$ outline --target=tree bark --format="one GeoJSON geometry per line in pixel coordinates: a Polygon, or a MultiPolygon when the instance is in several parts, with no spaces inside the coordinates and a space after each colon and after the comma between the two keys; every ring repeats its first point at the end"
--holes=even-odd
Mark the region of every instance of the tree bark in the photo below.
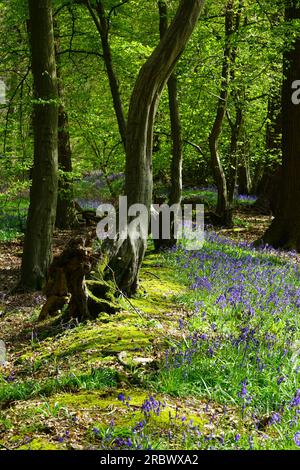
{"type": "Polygon", "coordinates": [[[278,89],[278,93],[270,95],[268,101],[268,122],[266,128],[266,159],[258,166],[256,173],[254,192],[258,197],[255,205],[256,209],[264,213],[269,214],[271,211],[275,214],[279,200],[277,196],[274,202],[274,195],[277,194],[280,187],[280,174],[281,164],[279,156],[281,155],[282,127],[282,115],[280,93],[278,89]]]}
{"type": "MultiPolygon", "coordinates": [[[[292,96],[293,90],[292,85],[294,81],[299,80],[300,74],[300,36],[298,35],[292,46],[287,48],[284,53],[284,78],[282,90],[282,115],[287,117],[283,119],[282,128],[282,148],[283,160],[282,175],[279,206],[278,211],[271,225],[261,240],[275,247],[300,250],[300,180],[300,105],[294,104],[292,100],[292,96]]],[[[300,7],[298,1],[294,0],[286,0],[285,17],[287,24],[296,19],[300,19],[300,7]]]]}
{"type": "Polygon", "coordinates": [[[230,149],[228,183],[228,200],[230,205],[233,205],[234,197],[238,182],[238,176],[239,166],[241,165],[240,158],[240,148],[239,141],[242,129],[243,123],[243,110],[242,106],[240,102],[239,96],[236,96],[236,101],[235,106],[236,110],[235,119],[233,123],[229,117],[229,120],[231,131],[230,149]]]}
{"type": "Polygon", "coordinates": [[[76,222],[76,212],[74,207],[73,184],[71,179],[72,169],[72,154],[69,129],[69,124],[68,115],[65,108],[64,101],[65,92],[60,69],[60,43],[58,27],[56,25],[55,43],[55,47],[57,71],[58,95],[59,99],[58,120],[58,164],[60,172],[58,183],[58,193],[56,217],[56,227],[62,229],[70,229],[76,222]]]}
{"type": "MultiPolygon", "coordinates": [[[[126,138],[126,170],[125,193],[128,199],[128,207],[137,203],[143,204],[148,210],[149,215],[152,202],[152,162],[153,128],[156,112],[161,94],[174,69],[197,22],[204,0],[181,0],[177,13],[172,23],[161,41],[142,68],[137,79],[132,95],[128,115],[126,138]]],[[[129,234],[125,242],[116,245],[114,255],[110,263],[110,268],[114,271],[118,285],[124,292],[130,295],[136,292],[138,285],[138,276],[140,267],[143,260],[147,244],[148,226],[140,230],[140,237],[135,239],[129,234]]]]}
{"type": "Polygon", "coordinates": [[[222,129],[224,118],[226,113],[229,93],[229,86],[231,78],[232,43],[232,35],[234,32],[234,0],[228,0],[226,7],[225,18],[225,42],[221,80],[220,96],[218,102],[216,115],[209,138],[209,145],[215,182],[218,189],[218,198],[216,211],[222,225],[228,226],[232,226],[232,216],[228,196],[228,191],[226,178],[220,157],[219,152],[218,144],[222,129]]]}
{"type": "Polygon", "coordinates": [[[250,165],[249,160],[246,155],[243,155],[238,166],[238,190],[239,194],[247,195],[251,194],[252,182],[250,165]]]}
{"type": "Polygon", "coordinates": [[[103,57],[107,73],[108,78],[115,112],[118,124],[119,131],[124,147],[126,146],[126,122],[118,81],[113,64],[112,55],[109,40],[109,21],[105,13],[105,9],[101,0],[98,0],[95,9],[91,4],[89,0],[87,0],[86,4],[99,34],[100,35],[103,53],[103,57]]]}
{"type": "Polygon", "coordinates": [[[30,41],[32,56],[32,70],[34,82],[34,114],[33,118],[34,138],[34,163],[32,183],[30,194],[30,203],[23,252],[20,286],[27,290],[41,289],[47,273],[52,256],[51,244],[55,219],[57,195],[58,152],[57,147],[58,123],[58,102],[53,25],[51,0],[29,0],[29,11],[31,26],[30,41]]]}
{"type": "MultiPolygon", "coordinates": [[[[218,145],[227,108],[230,89],[230,85],[235,79],[234,66],[237,55],[237,46],[232,42],[233,35],[239,31],[242,12],[244,5],[243,0],[238,0],[237,11],[235,14],[235,0],[228,0],[226,5],[225,16],[225,41],[221,79],[221,86],[217,108],[216,116],[209,138],[209,144],[212,166],[216,185],[218,189],[218,196],[216,212],[220,225],[232,226],[232,202],[234,190],[237,167],[237,154],[231,155],[230,160],[234,162],[234,171],[229,175],[234,177],[232,184],[228,184],[219,153],[219,149],[218,145]]],[[[231,142],[233,150],[238,141],[236,133],[240,131],[242,116],[240,109],[236,109],[236,128],[231,142]]]]}
{"type": "MultiPolygon", "coordinates": [[[[170,207],[175,204],[181,205],[182,191],[182,170],[183,148],[183,144],[181,123],[178,99],[178,84],[175,70],[171,75],[167,83],[168,89],[169,107],[171,130],[172,153],[171,166],[171,184],[168,203],[170,207]]],[[[174,231],[174,214],[171,212],[170,229],[170,239],[165,239],[161,238],[154,241],[156,249],[160,250],[165,248],[169,248],[177,244],[174,231]]],[[[160,38],[162,40],[168,28],[168,13],[166,1],[158,1],[160,24],[160,38]]]]}
{"type": "Polygon", "coordinates": [[[114,314],[120,309],[116,302],[114,295],[115,291],[113,283],[106,282],[102,280],[87,280],[86,278],[95,266],[95,257],[91,255],[91,248],[87,245],[89,241],[79,237],[70,241],[64,251],[54,259],[50,267],[47,285],[45,291],[47,299],[40,313],[39,321],[43,321],[50,316],[56,316],[65,306],[64,316],[65,320],[76,319],[79,321],[85,321],[89,319],[96,318],[102,312],[106,312],[110,314],[114,314]]]}

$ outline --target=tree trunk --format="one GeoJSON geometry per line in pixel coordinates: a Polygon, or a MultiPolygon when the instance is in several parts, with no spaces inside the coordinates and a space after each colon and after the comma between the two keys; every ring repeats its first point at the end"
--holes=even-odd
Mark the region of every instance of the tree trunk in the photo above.
{"type": "Polygon", "coordinates": [[[74,205],[73,188],[73,184],[71,179],[72,167],[72,154],[70,142],[70,137],[68,127],[68,116],[62,103],[59,107],[58,122],[58,163],[60,172],[59,177],[58,194],[56,218],[56,227],[62,229],[70,229],[76,222],[76,213],[74,205]]]}
{"type": "MultiPolygon", "coordinates": [[[[175,18],[161,41],[142,68],[137,79],[132,95],[129,109],[126,138],[126,172],[125,193],[128,199],[128,207],[137,203],[143,204],[147,208],[149,215],[152,201],[152,162],[153,128],[156,112],[161,94],[174,69],[197,22],[204,0],[182,0],[180,4],[175,18]]],[[[134,240],[130,233],[125,242],[116,245],[114,256],[110,263],[110,267],[115,273],[116,280],[120,288],[129,295],[137,291],[139,270],[143,260],[147,244],[148,224],[140,230],[140,237],[134,240]]]]}
{"type": "Polygon", "coordinates": [[[238,166],[238,190],[239,194],[247,195],[251,195],[252,182],[250,165],[249,160],[246,155],[243,155],[238,166]]]}
{"type": "Polygon", "coordinates": [[[209,145],[215,182],[218,189],[218,198],[216,211],[222,225],[228,226],[232,226],[232,215],[231,208],[229,203],[227,183],[225,173],[220,158],[218,144],[222,129],[224,119],[226,112],[229,93],[229,86],[231,78],[231,65],[233,48],[232,47],[232,35],[234,32],[234,0],[228,0],[226,7],[225,20],[225,42],[223,62],[221,78],[221,85],[220,96],[218,101],[216,117],[209,137],[209,145]]]}
{"type": "Polygon", "coordinates": [[[56,25],[55,47],[57,70],[58,93],[59,101],[60,101],[58,113],[58,165],[60,171],[58,185],[58,193],[56,217],[56,227],[62,229],[70,229],[76,222],[76,214],[74,206],[73,185],[71,178],[72,168],[72,153],[70,140],[68,116],[64,104],[64,88],[60,68],[60,46],[59,31],[56,25]]]}
{"type": "Polygon", "coordinates": [[[29,10],[31,25],[30,43],[32,54],[32,70],[34,82],[34,114],[33,118],[34,138],[34,163],[32,183],[30,194],[30,203],[24,244],[21,273],[21,287],[30,290],[41,289],[47,273],[52,256],[51,244],[55,219],[57,195],[58,152],[57,147],[58,121],[57,86],[54,41],[52,11],[51,0],[29,0],[29,10]]]}
{"type": "Polygon", "coordinates": [[[111,50],[109,40],[109,21],[105,13],[105,9],[101,0],[98,0],[95,9],[91,4],[89,0],[87,0],[87,6],[101,39],[103,53],[103,57],[106,68],[115,112],[118,124],[120,134],[124,147],[126,146],[126,122],[120,92],[119,85],[113,64],[111,50]]]}
{"type": "Polygon", "coordinates": [[[239,141],[242,129],[243,123],[243,110],[238,95],[235,100],[237,100],[235,105],[236,111],[235,120],[233,123],[228,117],[229,121],[231,130],[230,153],[229,164],[228,187],[228,200],[230,205],[234,204],[233,203],[235,194],[238,182],[238,169],[240,164],[241,164],[239,156],[240,148],[239,141]]]}
{"type": "MultiPolygon", "coordinates": [[[[292,85],[294,81],[299,80],[300,74],[300,36],[298,35],[292,47],[287,48],[284,53],[284,78],[282,90],[282,115],[289,118],[283,119],[282,136],[282,142],[283,164],[279,206],[278,211],[271,225],[263,237],[263,241],[275,247],[300,250],[300,182],[300,105],[294,104],[292,100],[293,89],[292,85]]],[[[300,19],[300,9],[299,4],[296,0],[286,1],[285,17],[287,24],[296,19],[300,19]]]]}
{"type": "MultiPolygon", "coordinates": [[[[170,207],[175,204],[180,205],[182,196],[182,168],[183,144],[181,124],[178,100],[178,87],[176,74],[174,70],[169,79],[167,86],[168,86],[169,106],[171,130],[172,153],[171,168],[171,186],[169,194],[169,199],[168,203],[170,207]]],[[[171,212],[170,229],[170,239],[165,239],[161,238],[154,241],[156,249],[170,248],[176,244],[174,220],[174,214],[171,212]]],[[[160,36],[162,40],[168,28],[168,16],[167,5],[165,1],[158,1],[160,24],[160,36]]]]}
{"type": "MultiPolygon", "coordinates": [[[[277,209],[277,204],[274,204],[273,198],[275,194],[278,194],[278,189],[280,188],[279,177],[281,166],[279,162],[279,156],[281,155],[282,125],[282,118],[280,93],[277,93],[270,96],[268,100],[268,122],[266,128],[266,158],[259,166],[256,171],[255,186],[254,191],[258,197],[255,205],[256,209],[264,213],[268,214],[275,209],[275,213],[277,209]]],[[[278,198],[276,197],[277,203],[279,202],[278,198]]]]}
{"type": "Polygon", "coordinates": [[[237,45],[233,45],[233,35],[239,32],[242,13],[244,6],[244,0],[238,0],[236,12],[235,11],[235,0],[228,0],[225,13],[225,42],[221,80],[221,87],[217,109],[216,117],[209,138],[209,144],[212,166],[216,185],[218,189],[218,198],[216,212],[216,218],[221,225],[232,226],[232,204],[237,174],[238,163],[235,148],[238,143],[238,138],[242,124],[242,110],[238,104],[236,114],[235,130],[232,123],[232,131],[231,148],[234,153],[230,157],[231,166],[233,167],[229,174],[230,181],[227,183],[226,176],[224,171],[219,153],[218,143],[221,135],[224,119],[226,113],[230,89],[230,84],[234,82],[235,78],[234,66],[237,56],[237,45]]]}

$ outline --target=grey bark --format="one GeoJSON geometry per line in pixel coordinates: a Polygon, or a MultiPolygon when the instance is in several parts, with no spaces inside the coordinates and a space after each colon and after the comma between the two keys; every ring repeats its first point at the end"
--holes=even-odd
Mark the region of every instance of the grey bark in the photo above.
{"type": "MultiPolygon", "coordinates": [[[[175,70],[170,77],[167,84],[168,88],[169,108],[171,131],[172,152],[171,167],[171,187],[170,187],[168,203],[170,207],[174,204],[180,204],[182,196],[182,171],[183,145],[182,132],[178,99],[178,84],[175,70]]],[[[166,1],[158,1],[160,24],[160,36],[162,40],[168,28],[168,13],[166,1]]],[[[169,240],[161,238],[159,240],[155,240],[155,246],[158,250],[171,247],[176,244],[174,229],[174,215],[172,212],[170,223],[170,232],[171,236],[169,240]]]]}
{"type": "Polygon", "coordinates": [[[69,129],[69,121],[64,102],[65,94],[63,81],[61,73],[60,54],[61,49],[60,45],[59,30],[56,24],[55,31],[55,48],[57,71],[58,95],[59,99],[58,122],[58,165],[61,172],[59,175],[58,186],[58,193],[56,217],[56,227],[62,229],[70,229],[76,222],[76,215],[73,198],[73,183],[71,178],[72,170],[72,154],[69,129]]]}
{"type": "MultiPolygon", "coordinates": [[[[299,33],[291,47],[287,47],[284,53],[284,63],[282,95],[282,116],[286,117],[282,123],[282,145],[283,163],[281,177],[281,182],[279,190],[280,198],[276,215],[271,225],[262,238],[263,242],[267,243],[275,247],[300,250],[300,187],[299,183],[300,177],[300,105],[293,103],[292,98],[293,88],[292,83],[300,78],[300,38],[299,33]]],[[[288,24],[294,20],[300,19],[300,8],[298,0],[286,0],[285,19],[288,24]]]]}
{"type": "Polygon", "coordinates": [[[118,124],[119,131],[124,147],[126,146],[126,122],[117,76],[113,64],[112,55],[109,40],[109,21],[106,15],[102,0],[98,0],[95,8],[90,4],[92,3],[88,0],[86,2],[88,9],[96,27],[101,39],[103,53],[103,57],[106,68],[115,112],[118,124]]]}
{"type": "Polygon", "coordinates": [[[41,289],[45,279],[52,256],[51,244],[56,212],[57,194],[58,155],[57,146],[58,119],[57,86],[53,25],[51,0],[29,0],[29,11],[31,26],[30,41],[32,56],[32,70],[34,82],[34,112],[33,118],[34,140],[34,164],[32,182],[30,194],[30,203],[23,252],[21,272],[21,287],[30,290],[41,289]]]}
{"type": "MultiPolygon", "coordinates": [[[[149,214],[152,201],[152,162],[153,128],[156,112],[161,94],[175,67],[177,62],[185,47],[196,24],[205,0],[181,0],[176,16],[161,41],[140,71],[132,94],[128,116],[126,138],[126,170],[125,193],[128,198],[128,206],[139,202],[147,207],[149,214]]],[[[147,237],[141,233],[141,237],[134,241],[129,235],[126,241],[115,247],[114,255],[109,266],[114,270],[119,287],[129,295],[137,291],[139,270],[143,260],[147,244],[147,237]]]]}

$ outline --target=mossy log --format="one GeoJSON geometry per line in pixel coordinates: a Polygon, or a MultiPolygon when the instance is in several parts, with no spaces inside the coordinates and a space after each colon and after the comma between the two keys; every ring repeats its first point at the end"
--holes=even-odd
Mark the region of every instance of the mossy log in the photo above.
{"type": "Polygon", "coordinates": [[[89,209],[83,209],[75,200],[74,205],[74,207],[76,211],[77,216],[77,220],[80,225],[91,226],[95,226],[100,219],[96,214],[96,211],[92,209],[88,210],[89,209]]]}
{"type": "Polygon", "coordinates": [[[113,282],[100,279],[91,279],[93,269],[100,261],[93,257],[91,252],[91,248],[87,247],[85,241],[81,238],[71,241],[61,255],[55,257],[50,267],[48,275],[48,280],[45,291],[47,300],[42,309],[39,317],[39,321],[43,321],[50,316],[56,316],[62,309],[66,307],[64,314],[66,319],[76,318],[80,321],[96,318],[100,313],[105,312],[111,314],[115,313],[119,308],[115,296],[116,289],[113,282]]]}

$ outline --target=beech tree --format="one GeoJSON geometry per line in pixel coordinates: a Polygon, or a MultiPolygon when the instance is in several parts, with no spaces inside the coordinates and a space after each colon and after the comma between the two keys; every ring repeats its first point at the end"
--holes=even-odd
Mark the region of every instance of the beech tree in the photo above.
{"type": "MultiPolygon", "coordinates": [[[[228,226],[232,226],[232,209],[231,205],[233,196],[234,188],[228,191],[228,185],[225,172],[222,163],[219,151],[219,141],[222,131],[223,124],[227,109],[228,101],[230,93],[230,84],[234,79],[234,72],[233,68],[236,57],[236,48],[233,43],[233,35],[238,31],[240,24],[241,11],[244,3],[240,0],[237,13],[235,12],[236,4],[235,0],[228,0],[225,9],[225,40],[221,79],[221,85],[217,107],[216,115],[209,137],[209,146],[214,177],[218,192],[218,198],[216,210],[219,221],[222,225],[228,226]]],[[[231,151],[235,152],[240,130],[242,118],[240,112],[237,108],[236,124],[232,124],[232,129],[234,125],[232,141],[231,140],[232,147],[231,151]]],[[[233,165],[236,166],[237,162],[233,165]]]]}
{"type": "MultiPolygon", "coordinates": [[[[149,58],[141,69],[135,84],[131,99],[128,115],[126,137],[126,168],[125,193],[128,199],[128,207],[136,203],[143,204],[150,212],[152,201],[152,190],[153,186],[152,171],[153,126],[161,94],[169,78],[193,31],[199,17],[204,0],[181,0],[180,4],[174,19],[164,36],[149,58]]],[[[140,229],[140,237],[132,237],[130,233],[125,241],[118,242],[114,245],[113,254],[108,267],[114,271],[117,284],[121,290],[130,295],[136,292],[138,285],[138,275],[146,251],[148,231],[140,229]]]]}
{"type": "MultiPolygon", "coordinates": [[[[171,185],[170,185],[168,202],[169,206],[181,203],[182,195],[182,174],[183,152],[183,144],[182,131],[178,99],[178,83],[176,73],[174,70],[169,79],[167,85],[168,89],[169,111],[170,116],[171,138],[172,151],[170,175],[171,177],[171,185]]],[[[168,9],[166,1],[159,1],[158,3],[160,24],[160,37],[163,38],[167,31],[168,27],[168,9]]],[[[162,239],[154,240],[156,249],[160,249],[174,246],[176,242],[174,231],[174,213],[171,213],[170,228],[170,239],[162,239]]]]}
{"type": "Polygon", "coordinates": [[[72,169],[72,153],[69,128],[69,120],[64,101],[65,95],[64,85],[61,70],[60,56],[61,52],[60,39],[60,33],[58,25],[54,23],[55,35],[55,56],[57,71],[57,85],[59,102],[58,117],[58,162],[59,170],[57,208],[56,213],[56,227],[62,229],[67,229],[73,226],[76,222],[76,217],[73,199],[72,169]]]}
{"type": "MultiPolygon", "coordinates": [[[[300,251],[300,207],[299,203],[300,199],[300,161],[299,157],[300,153],[300,104],[296,104],[292,98],[294,91],[294,82],[300,79],[300,38],[299,31],[296,37],[292,44],[287,44],[284,54],[284,76],[282,90],[282,151],[283,159],[279,192],[280,196],[275,217],[271,225],[263,237],[263,242],[267,243],[275,247],[280,247],[300,251]]],[[[300,20],[300,5],[298,0],[286,0],[285,5],[285,18],[287,30],[294,20],[300,20]]]]}
{"type": "MultiPolygon", "coordinates": [[[[116,74],[113,63],[112,54],[109,40],[110,16],[106,14],[102,0],[98,0],[94,7],[89,0],[79,0],[78,3],[82,3],[86,5],[93,20],[101,39],[103,54],[103,58],[105,65],[109,82],[114,109],[118,124],[119,131],[124,148],[126,145],[126,121],[124,113],[122,101],[120,93],[118,80],[116,74]]],[[[116,6],[120,6],[124,4],[129,0],[125,0],[116,6]]]]}
{"type": "Polygon", "coordinates": [[[56,212],[57,194],[58,153],[57,145],[58,127],[58,99],[54,39],[52,11],[52,0],[29,0],[30,36],[30,42],[32,58],[32,70],[34,85],[33,124],[34,136],[34,162],[30,195],[30,201],[24,245],[21,272],[21,287],[27,289],[42,289],[52,257],[51,245],[56,212]]]}

